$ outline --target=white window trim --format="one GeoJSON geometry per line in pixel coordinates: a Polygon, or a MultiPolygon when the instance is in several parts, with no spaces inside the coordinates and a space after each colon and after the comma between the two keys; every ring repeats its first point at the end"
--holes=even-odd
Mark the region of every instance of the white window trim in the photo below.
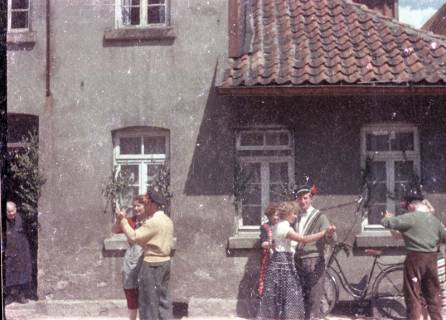
{"type": "MultiPolygon", "coordinates": [[[[254,127],[245,127],[237,129],[236,134],[236,152],[250,150],[274,150],[278,151],[285,150],[290,150],[290,155],[276,156],[261,156],[242,156],[236,155],[237,161],[244,163],[261,163],[261,182],[262,186],[261,191],[261,212],[264,212],[269,203],[269,189],[263,186],[270,186],[269,171],[267,167],[269,163],[273,163],[288,162],[288,176],[290,185],[294,183],[295,169],[295,163],[294,140],[292,131],[280,126],[256,126],[254,127]],[[289,138],[289,146],[268,146],[264,145],[260,146],[241,146],[240,142],[241,138],[241,133],[247,131],[255,133],[256,132],[265,133],[265,131],[272,132],[280,132],[287,133],[289,138]]],[[[237,218],[237,230],[240,232],[259,232],[260,225],[256,226],[243,224],[243,218],[241,212],[236,212],[237,218]]]]}
{"type": "Polygon", "coordinates": [[[239,130],[237,135],[236,138],[236,147],[238,151],[249,150],[288,150],[293,149],[293,141],[292,136],[289,130],[265,128],[264,130],[256,129],[251,130],[247,129],[239,130]],[[289,143],[287,146],[283,145],[271,146],[272,145],[252,146],[242,146],[241,143],[241,133],[244,131],[248,131],[251,133],[262,133],[263,135],[264,131],[266,131],[276,133],[287,133],[289,136],[289,143]]]}
{"type": "Polygon", "coordinates": [[[150,6],[159,6],[157,5],[149,5],[147,0],[141,0],[140,5],[140,25],[124,25],[122,18],[122,0],[115,0],[115,27],[119,29],[124,29],[147,28],[164,28],[170,26],[170,0],[165,0],[165,23],[147,23],[147,8],[150,6]]]}
{"type": "Polygon", "coordinates": [[[113,167],[117,169],[115,174],[119,174],[122,165],[139,165],[139,175],[138,179],[139,183],[139,193],[141,194],[147,192],[147,164],[168,164],[168,159],[170,152],[169,146],[170,132],[166,129],[149,127],[145,128],[123,128],[113,134],[113,167]],[[155,136],[161,136],[165,137],[165,154],[130,154],[120,155],[120,139],[125,138],[134,137],[141,138],[141,152],[144,153],[144,148],[143,137],[152,137],[155,136]]]}
{"type": "Polygon", "coordinates": [[[27,11],[28,13],[28,19],[27,23],[28,27],[26,28],[11,28],[12,24],[12,0],[8,0],[7,23],[7,32],[15,33],[26,32],[30,31],[30,24],[31,4],[32,0],[28,0],[28,8],[26,9],[16,9],[13,11],[27,11]]]}
{"type": "MultiPolygon", "coordinates": [[[[379,123],[374,123],[366,125],[361,128],[361,147],[360,154],[361,168],[364,168],[367,157],[371,157],[375,161],[386,161],[386,169],[390,168],[390,169],[386,177],[387,178],[386,187],[394,186],[395,182],[394,162],[397,160],[409,160],[414,162],[415,172],[420,176],[421,169],[420,168],[420,145],[419,134],[417,126],[413,124],[404,122],[381,122],[379,123]],[[410,132],[414,134],[414,150],[405,151],[405,159],[403,159],[402,152],[400,151],[387,151],[383,152],[371,151],[366,150],[366,133],[383,130],[384,131],[405,132],[410,132]]],[[[362,222],[362,231],[380,232],[384,231],[384,227],[378,224],[368,224],[368,219],[366,216],[362,222]]],[[[393,211],[392,208],[397,204],[387,197],[387,208],[393,211]]]]}

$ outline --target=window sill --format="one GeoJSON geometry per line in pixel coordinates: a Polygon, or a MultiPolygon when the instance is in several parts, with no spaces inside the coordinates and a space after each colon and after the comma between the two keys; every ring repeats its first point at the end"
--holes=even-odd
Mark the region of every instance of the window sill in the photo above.
{"type": "Polygon", "coordinates": [[[109,29],[104,30],[104,41],[127,41],[144,40],[148,41],[153,40],[175,40],[175,35],[174,31],[172,27],[154,28],[131,28],[109,29]]]}
{"type": "Polygon", "coordinates": [[[35,44],[36,40],[36,32],[27,31],[25,32],[8,32],[7,35],[7,44],[10,45],[30,45],[35,44]]]}
{"type": "MultiPolygon", "coordinates": [[[[129,247],[128,242],[125,235],[121,233],[122,234],[113,234],[111,237],[104,239],[103,243],[105,252],[109,252],[124,251],[129,247]]],[[[173,252],[176,248],[176,244],[177,240],[175,236],[173,240],[172,250],[173,252]]]]}
{"type": "Polygon", "coordinates": [[[376,231],[365,231],[355,236],[355,243],[356,247],[361,248],[396,248],[400,249],[404,247],[404,241],[401,239],[397,239],[391,235],[390,231],[386,230],[378,230],[376,231]]]}
{"type": "Polygon", "coordinates": [[[260,248],[259,232],[238,232],[233,236],[228,238],[228,249],[249,249],[260,248]]]}

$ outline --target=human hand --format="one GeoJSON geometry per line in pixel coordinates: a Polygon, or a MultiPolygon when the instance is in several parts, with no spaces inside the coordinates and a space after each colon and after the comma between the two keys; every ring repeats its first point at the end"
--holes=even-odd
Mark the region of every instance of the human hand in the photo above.
{"type": "Polygon", "coordinates": [[[271,245],[272,244],[268,241],[263,242],[261,243],[261,247],[264,249],[270,249],[271,245]]]}
{"type": "Polygon", "coordinates": [[[336,226],[332,224],[332,225],[329,226],[326,230],[326,234],[328,237],[332,237],[336,231],[336,226]]]}
{"type": "Polygon", "coordinates": [[[116,210],[115,214],[117,223],[120,223],[123,219],[127,217],[127,215],[125,211],[121,210],[116,210]]]}
{"type": "Polygon", "coordinates": [[[394,215],[394,213],[392,213],[386,210],[386,211],[382,213],[383,217],[386,218],[393,217],[394,215]]]}

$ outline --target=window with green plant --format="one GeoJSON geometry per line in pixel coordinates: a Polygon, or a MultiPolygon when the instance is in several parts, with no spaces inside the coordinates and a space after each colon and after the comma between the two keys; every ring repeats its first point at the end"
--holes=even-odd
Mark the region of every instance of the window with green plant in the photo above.
{"type": "Polygon", "coordinates": [[[416,126],[407,123],[393,122],[391,123],[380,123],[370,124],[362,128],[361,135],[361,158],[364,181],[368,191],[367,212],[367,219],[364,226],[365,229],[381,229],[380,222],[382,215],[386,210],[400,214],[401,210],[399,204],[404,188],[420,177],[420,151],[418,131],[416,126]]]}
{"type": "Polygon", "coordinates": [[[118,130],[113,133],[113,171],[108,182],[104,187],[103,192],[104,196],[109,199],[113,208],[117,205],[126,210],[130,210],[132,205],[133,197],[139,194],[144,194],[149,189],[155,189],[163,194],[169,202],[172,196],[170,189],[169,146],[169,130],[161,128],[147,127],[133,127],[118,130]]]}
{"type": "Polygon", "coordinates": [[[236,163],[234,179],[234,194],[236,210],[238,214],[238,228],[248,230],[257,230],[262,222],[263,213],[270,202],[284,200],[287,188],[294,182],[294,145],[291,132],[285,128],[275,127],[268,127],[250,128],[239,130],[236,135],[236,163]]]}

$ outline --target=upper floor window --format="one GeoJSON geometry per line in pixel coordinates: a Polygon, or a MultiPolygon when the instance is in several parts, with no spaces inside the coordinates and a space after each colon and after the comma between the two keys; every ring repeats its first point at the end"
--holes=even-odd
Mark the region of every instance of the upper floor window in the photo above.
{"type": "Polygon", "coordinates": [[[289,185],[294,179],[294,145],[291,133],[288,130],[279,128],[260,128],[258,129],[243,129],[237,132],[236,139],[236,147],[237,165],[235,176],[234,192],[238,206],[238,215],[239,229],[251,229],[256,230],[262,222],[263,213],[270,202],[283,200],[284,191],[284,187],[289,185]]]}
{"type": "Polygon", "coordinates": [[[382,217],[382,212],[389,211],[398,214],[403,213],[398,203],[402,197],[404,188],[420,176],[420,154],[418,130],[414,125],[403,123],[379,123],[365,126],[362,130],[361,135],[361,155],[362,167],[364,171],[368,190],[369,201],[368,202],[368,218],[365,225],[366,229],[380,228],[379,224],[382,217]]]}
{"type": "Polygon", "coordinates": [[[29,31],[30,1],[28,0],[8,0],[8,31],[29,31]]]}
{"type": "Polygon", "coordinates": [[[121,205],[131,207],[132,199],[134,195],[142,194],[146,192],[149,186],[156,184],[162,174],[166,174],[165,170],[167,169],[169,150],[169,131],[165,129],[149,127],[122,129],[114,133],[113,139],[114,147],[114,166],[117,172],[129,178],[131,192],[121,200],[121,205]]]}
{"type": "Polygon", "coordinates": [[[168,0],[116,0],[116,10],[118,27],[162,27],[168,25],[169,15],[168,0]]]}

